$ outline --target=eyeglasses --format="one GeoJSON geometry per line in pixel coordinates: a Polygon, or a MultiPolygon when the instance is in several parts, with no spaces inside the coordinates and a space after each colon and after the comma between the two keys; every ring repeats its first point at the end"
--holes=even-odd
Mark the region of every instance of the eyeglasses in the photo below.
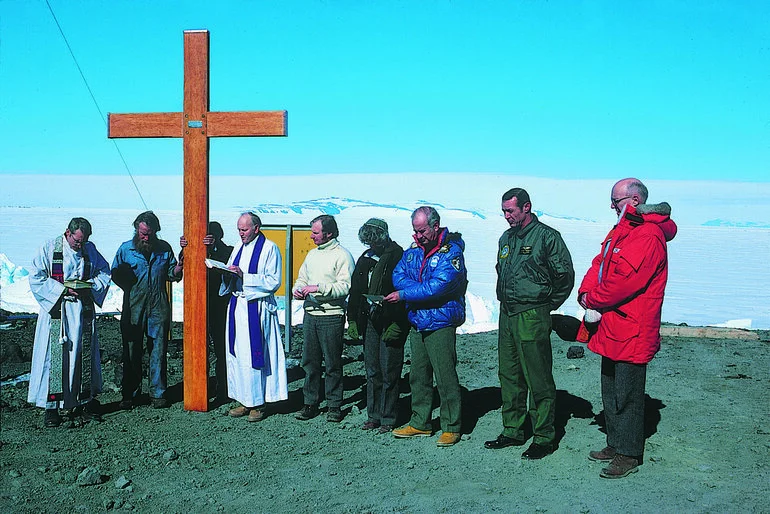
{"type": "Polygon", "coordinates": [[[81,246],[88,242],[89,237],[85,236],[81,237],[81,239],[77,239],[74,234],[70,233],[67,237],[67,239],[71,241],[72,244],[81,245],[81,246]]]}
{"type": "Polygon", "coordinates": [[[613,207],[613,208],[617,208],[618,204],[622,201],[626,199],[633,198],[633,195],[629,195],[618,199],[611,198],[611,203],[613,207]]]}

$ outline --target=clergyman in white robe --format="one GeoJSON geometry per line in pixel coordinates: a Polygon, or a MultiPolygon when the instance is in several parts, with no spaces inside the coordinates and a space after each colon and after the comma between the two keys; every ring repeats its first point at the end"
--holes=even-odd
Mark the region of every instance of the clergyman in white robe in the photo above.
{"type": "Polygon", "coordinates": [[[228,266],[237,265],[243,272],[242,280],[236,274],[224,276],[220,292],[221,296],[233,294],[227,310],[226,345],[228,396],[248,408],[261,406],[266,402],[275,402],[288,399],[288,390],[284,351],[281,341],[276,300],[274,294],[281,285],[282,260],[278,247],[259,232],[256,238],[248,243],[236,246],[227,262],[228,266]],[[261,247],[255,271],[250,265],[255,251],[261,247]],[[251,335],[256,328],[260,329],[262,342],[258,341],[251,335]],[[262,360],[257,355],[261,349],[262,360]]]}
{"type": "Polygon", "coordinates": [[[93,243],[87,241],[79,251],[73,250],[62,235],[46,242],[39,250],[32,263],[33,270],[29,278],[30,289],[40,306],[35,334],[28,397],[29,402],[48,409],[64,408],[69,409],[86,403],[102,391],[101,361],[93,308],[84,307],[83,301],[67,294],[67,286],[52,276],[54,253],[58,238],[62,256],[63,281],[85,281],[91,284],[90,293],[94,304],[101,306],[107,293],[110,282],[110,267],[93,243]],[[49,383],[51,367],[51,347],[54,343],[62,345],[61,354],[62,369],[61,400],[49,401],[49,383]],[[82,362],[84,337],[90,335],[90,348],[86,349],[90,356],[90,384],[82,384],[82,362]],[[56,316],[61,311],[60,332],[51,337],[52,313],[56,316]],[[85,327],[90,327],[89,333],[84,335],[85,327]]]}

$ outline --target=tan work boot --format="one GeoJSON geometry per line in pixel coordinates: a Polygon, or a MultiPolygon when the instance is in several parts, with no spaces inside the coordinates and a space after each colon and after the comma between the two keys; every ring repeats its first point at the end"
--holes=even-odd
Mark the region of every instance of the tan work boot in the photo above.
{"type": "Polygon", "coordinates": [[[460,433],[447,432],[443,432],[439,438],[436,443],[438,447],[446,447],[451,446],[455,444],[460,441],[461,437],[460,433]]]}
{"type": "Polygon", "coordinates": [[[432,435],[431,431],[418,430],[410,425],[406,425],[406,426],[392,431],[394,437],[399,438],[427,437],[432,435]]]}

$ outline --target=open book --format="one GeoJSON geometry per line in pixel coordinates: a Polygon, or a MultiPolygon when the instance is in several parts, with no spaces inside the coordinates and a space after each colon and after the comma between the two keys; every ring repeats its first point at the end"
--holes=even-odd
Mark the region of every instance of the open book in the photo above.
{"type": "Polygon", "coordinates": [[[382,303],[384,299],[384,295],[377,295],[363,294],[364,298],[368,300],[370,303],[378,305],[382,305],[382,303]]]}
{"type": "Polygon", "coordinates": [[[207,267],[211,269],[215,269],[230,273],[236,273],[229,269],[226,264],[216,260],[210,259],[205,259],[205,263],[207,267]]]}

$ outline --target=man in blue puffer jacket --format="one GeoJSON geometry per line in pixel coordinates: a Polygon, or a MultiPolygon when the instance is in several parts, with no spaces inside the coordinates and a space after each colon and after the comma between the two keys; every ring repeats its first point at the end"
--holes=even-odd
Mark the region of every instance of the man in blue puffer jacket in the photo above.
{"type": "Polygon", "coordinates": [[[465,294],[467,287],[467,274],[463,257],[464,243],[459,233],[450,233],[447,228],[440,227],[440,216],[434,208],[422,205],[411,214],[415,243],[405,251],[393,273],[394,292],[385,297],[384,301],[392,303],[405,300],[409,321],[415,329],[410,338],[412,357],[410,376],[412,414],[408,426],[392,431],[396,438],[424,437],[432,435],[431,422],[434,374],[441,402],[440,415],[442,433],[437,442],[439,447],[452,446],[460,440],[461,407],[461,392],[456,369],[456,328],[465,322],[465,294]]]}

